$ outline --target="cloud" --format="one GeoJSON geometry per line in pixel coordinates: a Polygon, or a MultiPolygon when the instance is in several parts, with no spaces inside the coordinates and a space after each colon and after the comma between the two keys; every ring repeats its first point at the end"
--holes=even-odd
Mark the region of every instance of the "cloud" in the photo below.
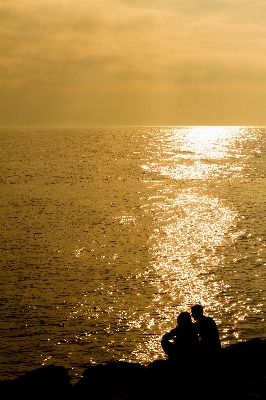
{"type": "Polygon", "coordinates": [[[230,91],[239,89],[239,85],[246,86],[257,85],[257,90],[265,89],[266,54],[265,49],[265,2],[257,1],[140,1],[97,0],[85,1],[23,1],[19,2],[1,1],[1,31],[1,79],[4,95],[15,103],[14,97],[22,95],[28,99],[41,96],[43,102],[54,96],[68,97],[69,102],[80,94],[86,98],[98,96],[103,92],[117,99],[117,93],[121,92],[150,93],[152,97],[156,92],[165,99],[185,89],[195,91],[205,85],[205,90],[223,90],[226,86],[230,87],[230,91]]]}

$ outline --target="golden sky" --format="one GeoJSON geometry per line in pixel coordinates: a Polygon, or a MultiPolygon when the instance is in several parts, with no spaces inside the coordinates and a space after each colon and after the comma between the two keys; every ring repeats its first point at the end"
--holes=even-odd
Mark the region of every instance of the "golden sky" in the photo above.
{"type": "Polygon", "coordinates": [[[266,125],[266,1],[252,0],[110,0],[0,0],[1,46],[0,50],[1,80],[0,108],[1,126],[71,126],[110,125],[266,125]]]}

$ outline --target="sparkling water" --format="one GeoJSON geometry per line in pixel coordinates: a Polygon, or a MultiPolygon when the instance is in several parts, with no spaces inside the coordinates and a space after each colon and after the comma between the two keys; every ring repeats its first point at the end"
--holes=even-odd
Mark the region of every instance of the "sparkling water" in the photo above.
{"type": "Polygon", "coordinates": [[[114,360],[125,360],[145,364],[164,356],[160,344],[162,335],[174,327],[179,311],[189,311],[192,304],[201,303],[206,313],[216,320],[223,346],[255,337],[266,337],[265,311],[266,247],[266,129],[262,127],[134,127],[123,128],[35,130],[6,130],[1,132],[1,292],[0,379],[10,379],[34,368],[52,363],[70,368],[72,378],[79,378],[86,365],[114,360]]]}

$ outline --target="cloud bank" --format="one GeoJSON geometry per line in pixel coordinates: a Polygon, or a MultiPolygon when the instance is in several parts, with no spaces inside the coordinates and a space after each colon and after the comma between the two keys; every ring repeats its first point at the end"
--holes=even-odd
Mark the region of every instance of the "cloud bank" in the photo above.
{"type": "Polygon", "coordinates": [[[15,2],[1,0],[1,119],[3,125],[135,125],[192,125],[203,124],[248,125],[265,124],[266,86],[266,56],[265,35],[266,5],[264,1],[151,1],[124,1],[114,0],[68,1],[48,0],[15,2]]]}

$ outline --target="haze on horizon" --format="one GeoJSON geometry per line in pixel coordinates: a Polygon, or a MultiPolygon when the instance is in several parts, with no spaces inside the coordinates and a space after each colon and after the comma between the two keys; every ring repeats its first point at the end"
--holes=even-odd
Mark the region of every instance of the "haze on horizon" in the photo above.
{"type": "Polygon", "coordinates": [[[0,0],[1,42],[1,72],[0,123],[1,127],[50,126],[135,125],[266,125],[266,2],[258,0],[113,0],[24,0],[18,1],[0,0]]]}

